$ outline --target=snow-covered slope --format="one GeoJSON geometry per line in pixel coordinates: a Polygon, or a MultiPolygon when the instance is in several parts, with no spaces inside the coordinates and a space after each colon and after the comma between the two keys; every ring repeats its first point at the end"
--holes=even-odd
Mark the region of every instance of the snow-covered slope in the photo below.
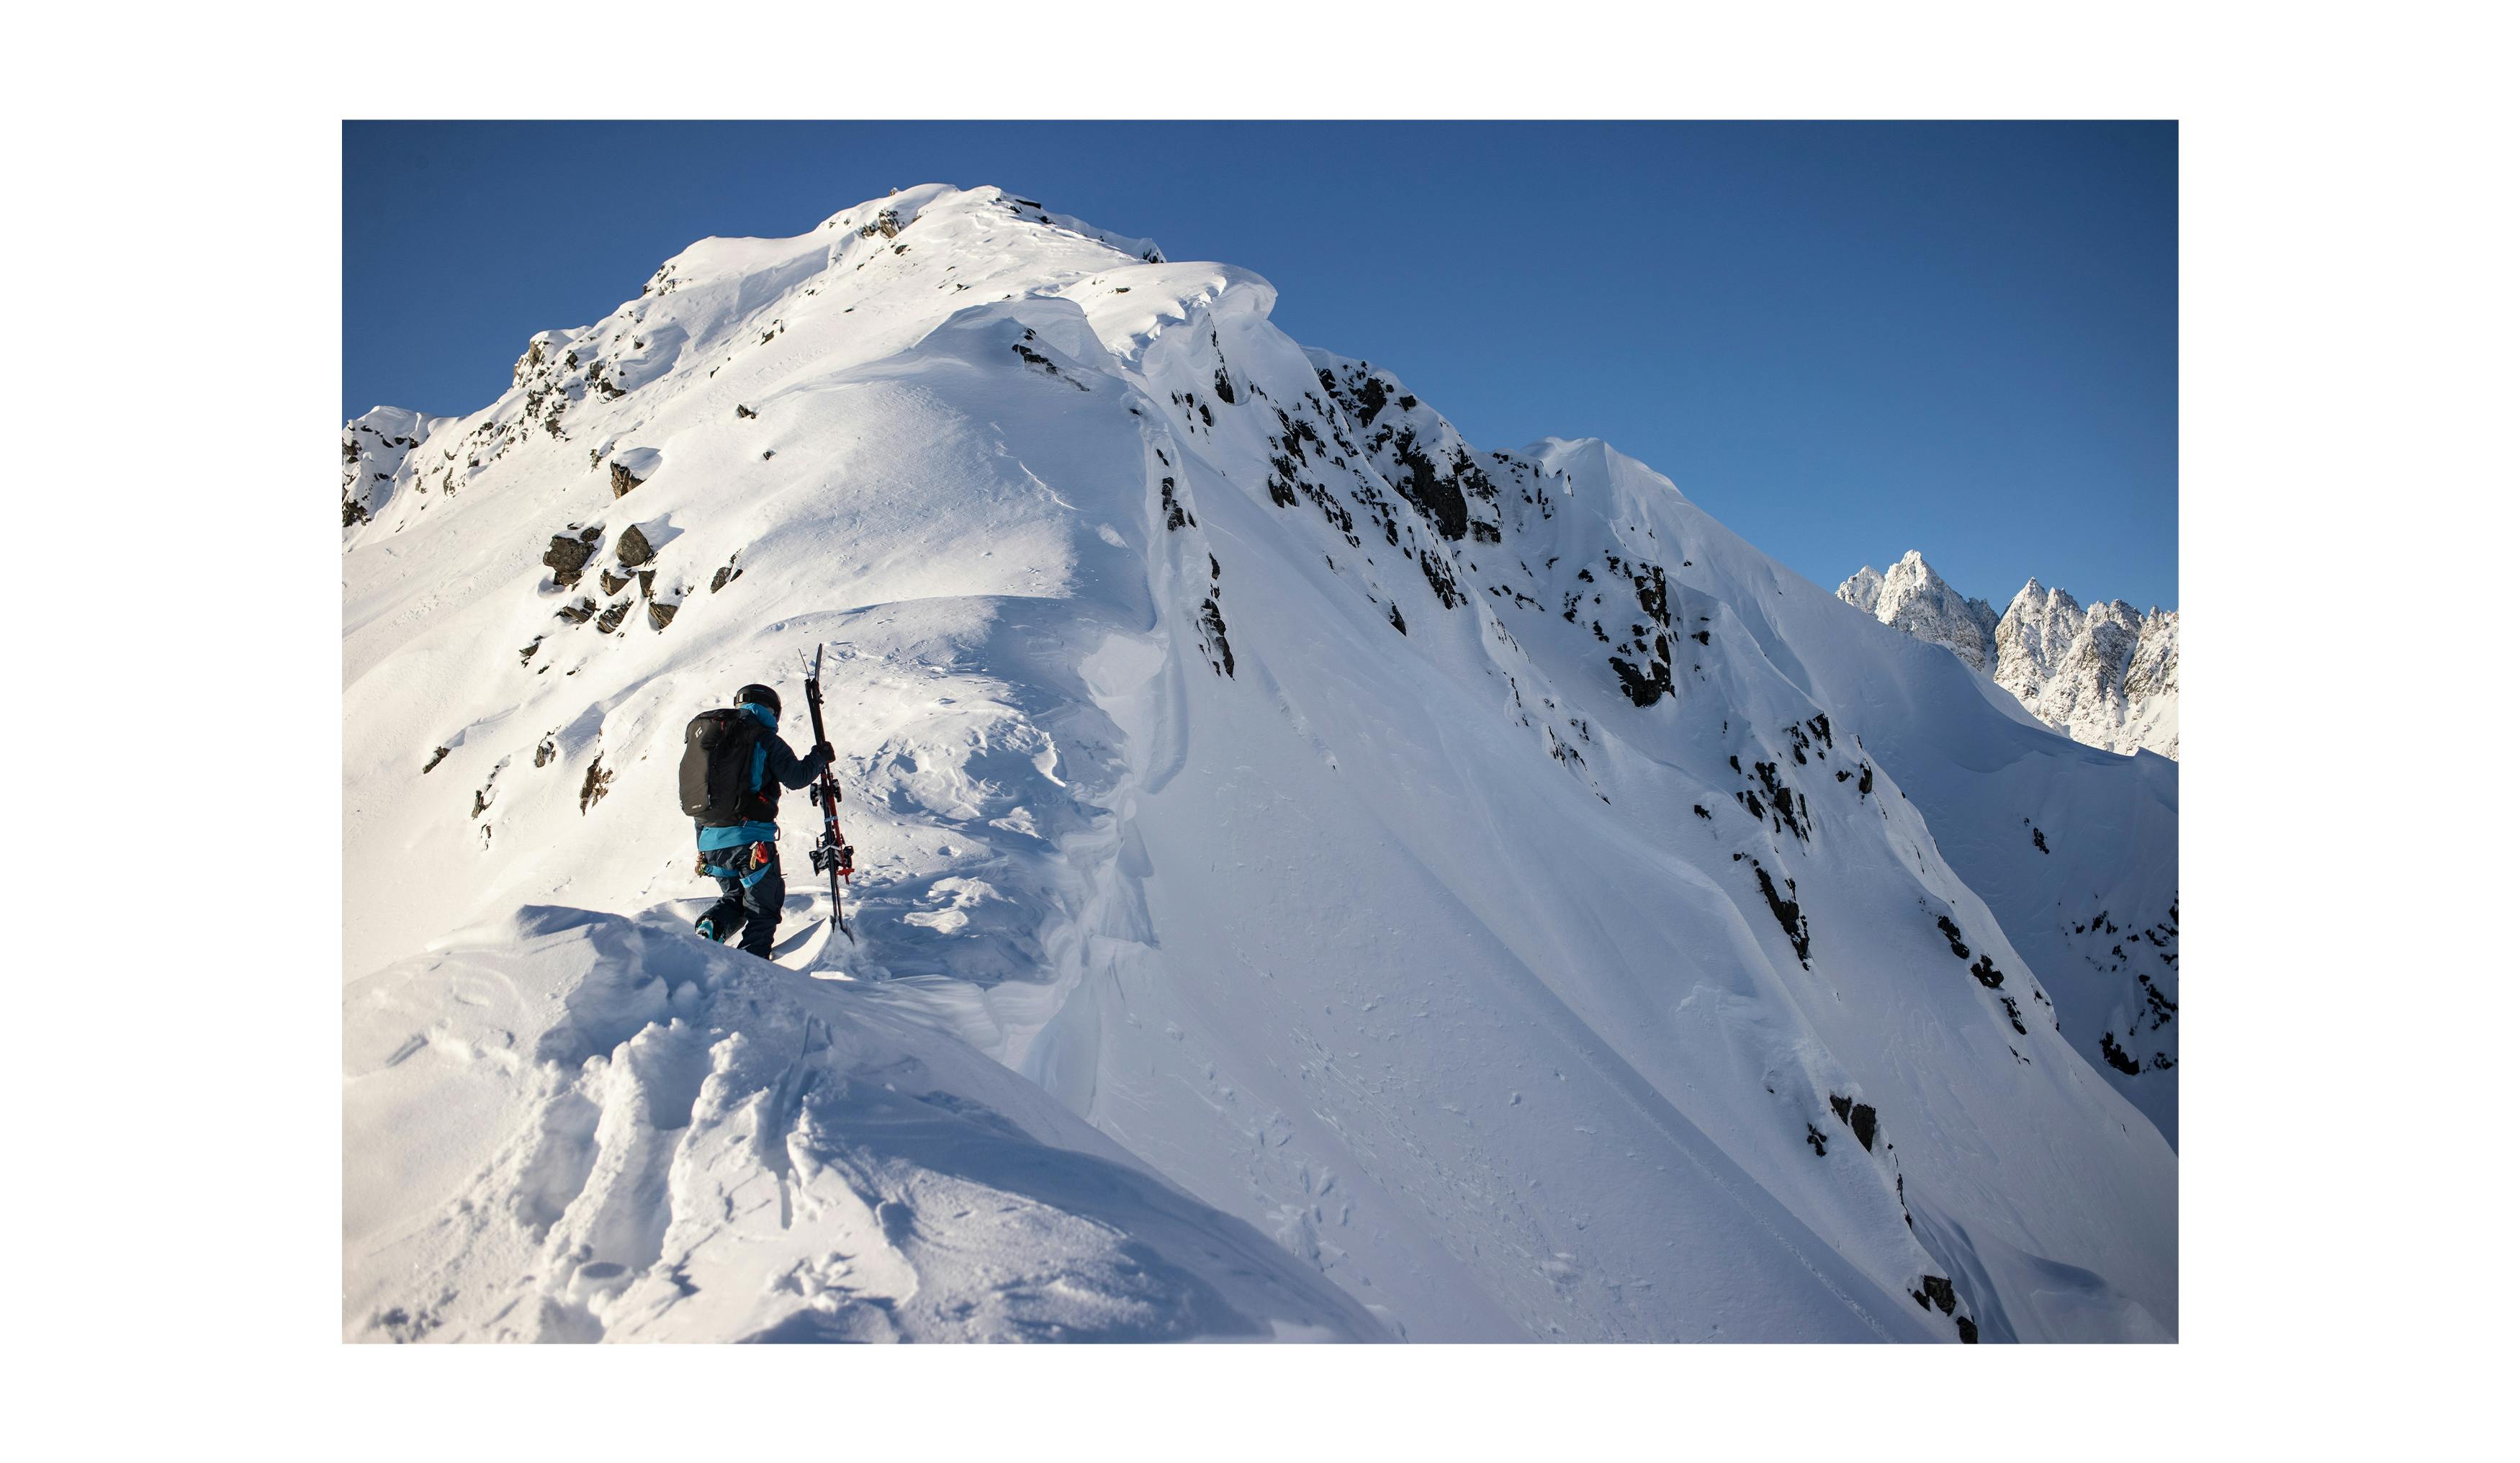
{"type": "Polygon", "coordinates": [[[605,322],[536,336],[500,402],[460,420],[362,419],[384,443],[345,528],[345,1020],[352,1055],[345,1268],[348,1334],[567,1335],[843,1334],[884,1316],[900,1334],[1252,1334],[1567,1339],[2133,1339],[2177,1332],[2175,1072],[2100,1065],[2144,1005],[2136,974],[2077,942],[2090,899],[2156,921],[2176,904],[2176,768],[2093,751],[2046,732],[1944,651],[1856,617],[1710,520],[1659,476],[1594,440],[1477,451],[1387,371],[1295,345],[1269,322],[1272,287],[1232,265],[1182,263],[999,193],[927,186],[846,210],[797,240],[703,241],[605,322]],[[756,678],[800,707],[796,653],[820,643],[858,863],[855,946],[825,944],[790,808],[790,930],[774,972],[683,933],[705,900],[671,786],[683,722],[756,678]],[[855,1093],[906,1051],[924,1106],[1003,1115],[988,1165],[956,1170],[949,1137],[854,1137],[860,1108],[788,1099],[793,1008],[832,1033],[810,1080],[855,1093]],[[1039,1207],[1043,1227],[1102,1226],[1159,1277],[1131,1290],[1106,1246],[1012,1236],[988,1203],[911,1200],[911,1227],[887,1230],[878,1169],[926,1195],[972,1183],[1039,1207]],[[548,1016],[483,1017],[472,1002],[635,985],[652,992],[561,1042],[548,1016]],[[1132,1317],[1095,1331],[1097,1308],[1025,1309],[994,1278],[1067,1266],[1132,1317]],[[470,1091],[469,1147],[410,1186],[390,1164],[441,1147],[394,1114],[470,1091]],[[859,1283],[778,1289],[804,1254],[876,1257],[859,1283]],[[588,1130],[557,1165],[515,1156],[559,1112],[588,1130]],[[904,1308],[936,1291],[975,1304],[959,1332],[904,1308]],[[712,1194],[812,1196],[740,1224],[712,1194]],[[1091,1203],[1105,1168],[1131,1175],[1126,1200],[1091,1203]],[[1297,1266],[1246,1254],[1246,1225],[1297,1266]],[[685,1099],[700,1069],[739,1074],[685,1099]]]}
{"type": "Polygon", "coordinates": [[[1839,599],[1928,643],[1941,644],[2010,691],[2045,725],[2087,744],[2128,754],[2143,749],[2178,759],[2178,612],[2154,608],[2139,614],[2122,599],[2083,606],[2064,591],[2050,591],[2032,577],[2000,618],[1984,599],[1962,598],[1912,550],[1885,575],[1866,565],[1837,588],[1839,599]]]}

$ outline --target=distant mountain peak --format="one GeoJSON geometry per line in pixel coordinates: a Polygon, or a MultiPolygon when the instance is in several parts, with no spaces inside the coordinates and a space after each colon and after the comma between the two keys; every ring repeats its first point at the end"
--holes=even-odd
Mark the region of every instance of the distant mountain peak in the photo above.
{"type": "Polygon", "coordinates": [[[1866,567],[1840,585],[1837,597],[1881,621],[1925,641],[1946,645],[1974,670],[1987,671],[1992,667],[1994,635],[1998,618],[1988,601],[1959,595],[1927,563],[1919,551],[1911,550],[1901,556],[1885,575],[1866,567]]]}
{"type": "Polygon", "coordinates": [[[1837,598],[1878,620],[1929,643],[1945,645],[1973,668],[1986,672],[2045,724],[2082,742],[2128,754],[2146,749],[2174,759],[2179,755],[2177,704],[2178,612],[2155,607],[2139,613],[2120,598],[2084,605],[2074,595],[2029,577],[1999,619],[1985,600],[1960,600],[1914,551],[1909,551],[1887,576],[1865,567],[1839,585],[1837,598]],[[1952,612],[1956,599],[1969,608],[1965,615],[1952,612]]]}

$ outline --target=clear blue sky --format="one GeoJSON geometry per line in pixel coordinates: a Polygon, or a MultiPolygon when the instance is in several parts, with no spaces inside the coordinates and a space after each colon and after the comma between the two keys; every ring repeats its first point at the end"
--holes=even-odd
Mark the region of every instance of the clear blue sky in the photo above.
{"type": "Polygon", "coordinates": [[[916,183],[995,184],[1120,233],[1152,237],[1173,259],[1217,258],[1256,270],[1280,287],[1275,322],[1296,339],[1390,368],[1481,447],[1517,447],[1543,435],[1598,436],[1654,466],[1735,530],[1822,586],[1916,547],[1958,589],[2003,604],[2029,574],[2091,598],[2177,604],[2177,133],[2175,124],[922,123],[348,123],[344,130],[344,417],[381,403],[457,415],[490,403],[533,331],[590,323],[634,294],[659,262],[702,236],[793,236],[848,204],[916,183]]]}

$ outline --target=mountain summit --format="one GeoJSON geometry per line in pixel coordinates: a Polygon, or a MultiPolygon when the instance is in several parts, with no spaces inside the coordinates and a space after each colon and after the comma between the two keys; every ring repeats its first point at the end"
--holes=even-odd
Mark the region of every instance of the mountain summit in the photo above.
{"type": "Polygon", "coordinates": [[[456,419],[379,409],[344,429],[345,1335],[362,1339],[2156,1340],[2177,1335],[2177,768],[2055,735],[1945,650],[1863,619],[1714,522],[1663,477],[1595,439],[1477,449],[1390,370],[1289,340],[1266,280],[1097,229],[998,190],[926,185],[840,211],[805,236],[695,244],[605,320],[532,336],[498,401],[456,419]],[[825,893],[794,878],[775,966],[690,933],[708,899],[673,784],[685,723],[755,680],[801,708],[799,655],[817,644],[858,874],[847,898],[861,944],[830,943],[825,893]]]}
{"type": "Polygon", "coordinates": [[[1922,640],[1945,645],[1973,669],[1985,671],[1993,668],[1998,617],[1987,600],[1962,598],[1926,563],[1919,552],[1910,550],[1885,575],[1866,566],[1839,587],[1838,597],[1881,621],[1922,640]]]}

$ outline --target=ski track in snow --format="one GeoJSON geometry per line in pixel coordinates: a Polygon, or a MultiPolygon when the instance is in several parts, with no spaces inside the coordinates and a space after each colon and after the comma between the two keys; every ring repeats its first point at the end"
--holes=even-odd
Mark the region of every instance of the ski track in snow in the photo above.
{"type": "Polygon", "coordinates": [[[1950,654],[1856,617],[1702,515],[1665,480],[1594,441],[1476,453],[1388,373],[1294,345],[1268,323],[1271,288],[1232,266],[1148,262],[1154,249],[998,194],[928,187],[858,206],[799,240],[705,240],[605,323],[538,336],[499,404],[461,420],[374,412],[345,432],[345,1334],[361,1339],[2161,1339],[2176,1335],[2175,1086],[2102,1065],[2100,1036],[2175,1016],[2175,944],[2147,989],[2070,915],[2176,933],[2176,768],[2082,749],[1993,704],[1950,654]],[[748,679],[779,686],[805,741],[796,652],[819,643],[856,876],[849,942],[829,934],[802,796],[787,800],[788,910],[774,970],[686,933],[706,899],[670,788],[684,720],[748,679]]]}

